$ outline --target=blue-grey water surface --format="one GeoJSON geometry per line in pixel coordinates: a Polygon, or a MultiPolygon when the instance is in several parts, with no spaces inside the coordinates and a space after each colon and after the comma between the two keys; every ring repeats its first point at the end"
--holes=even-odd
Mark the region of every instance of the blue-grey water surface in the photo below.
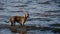
{"type": "MultiPolygon", "coordinates": [[[[0,24],[6,25],[10,25],[9,20],[10,17],[13,16],[20,16],[24,15],[24,12],[27,11],[29,13],[29,17],[24,25],[29,26],[35,25],[37,27],[41,27],[39,26],[44,27],[57,28],[59,28],[60,29],[60,26],[50,26],[50,24],[60,24],[60,0],[0,0],[0,24]]],[[[53,32],[52,30],[41,31],[41,29],[37,29],[35,30],[29,30],[25,31],[26,33],[27,34],[56,34],[60,34],[60,33],[59,33],[60,31],[59,32],[53,32]]],[[[9,34],[7,33],[12,34],[19,34],[19,32],[16,33],[12,33],[9,28],[8,30],[7,28],[5,29],[1,28],[3,29],[0,29],[0,34],[9,34]]],[[[19,25],[17,22],[16,25],[19,25]]]]}

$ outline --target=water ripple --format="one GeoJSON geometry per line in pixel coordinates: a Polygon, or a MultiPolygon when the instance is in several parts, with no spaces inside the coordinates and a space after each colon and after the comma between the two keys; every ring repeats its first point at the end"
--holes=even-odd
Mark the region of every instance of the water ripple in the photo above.
{"type": "Polygon", "coordinates": [[[31,18],[26,21],[33,21],[37,20],[42,21],[52,21],[52,19],[48,18],[31,18]]]}
{"type": "Polygon", "coordinates": [[[6,8],[0,8],[0,10],[4,10],[6,8]]]}
{"type": "Polygon", "coordinates": [[[15,7],[27,7],[27,5],[22,5],[20,6],[12,6],[15,7]]]}
{"type": "Polygon", "coordinates": [[[50,2],[48,1],[44,2],[40,2],[37,4],[50,4],[50,2]]]}

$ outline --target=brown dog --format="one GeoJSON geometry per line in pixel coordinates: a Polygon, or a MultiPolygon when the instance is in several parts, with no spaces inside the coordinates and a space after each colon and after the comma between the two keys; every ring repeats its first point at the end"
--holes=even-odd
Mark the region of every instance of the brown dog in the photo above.
{"type": "Polygon", "coordinates": [[[11,22],[11,26],[15,25],[15,22],[17,22],[22,25],[24,25],[25,22],[29,16],[29,15],[26,11],[24,15],[25,16],[12,16],[9,21],[11,22]]]}

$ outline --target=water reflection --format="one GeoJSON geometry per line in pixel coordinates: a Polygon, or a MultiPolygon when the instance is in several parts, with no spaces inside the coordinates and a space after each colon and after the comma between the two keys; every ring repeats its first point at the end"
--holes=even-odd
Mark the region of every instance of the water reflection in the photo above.
{"type": "Polygon", "coordinates": [[[12,26],[10,27],[11,33],[17,34],[15,33],[22,34],[33,34],[37,32],[36,30],[38,30],[39,31],[38,34],[40,31],[39,32],[40,28],[41,27],[29,26],[12,26]]]}
{"type": "Polygon", "coordinates": [[[27,31],[25,27],[24,29],[25,26],[22,26],[23,27],[19,28],[21,26],[16,27],[15,26],[11,26],[10,30],[11,30],[12,33],[24,34],[26,34],[27,31]]]}

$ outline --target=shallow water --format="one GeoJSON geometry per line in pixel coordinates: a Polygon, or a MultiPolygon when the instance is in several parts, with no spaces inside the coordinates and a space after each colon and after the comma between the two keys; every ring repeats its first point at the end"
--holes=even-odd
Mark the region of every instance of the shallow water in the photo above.
{"type": "MultiPolygon", "coordinates": [[[[0,34],[9,34],[7,33],[11,34],[60,34],[59,31],[60,33],[59,29],[60,31],[60,0],[0,0],[0,26],[1,24],[0,29],[0,34]],[[16,29],[12,29],[16,32],[11,32],[11,28],[10,30],[11,27],[9,27],[10,25],[9,20],[10,17],[13,16],[22,16],[23,15],[26,10],[29,14],[29,17],[24,25],[27,27],[27,26],[31,27],[29,26],[37,27],[38,28],[40,27],[40,29],[33,28],[32,27],[30,28],[32,29],[27,29],[26,27],[24,30],[24,28],[21,30],[17,28],[16,29]],[[9,26],[7,26],[8,24],[9,26]],[[5,28],[5,26],[6,26],[6,27],[5,28]],[[10,28],[7,28],[8,27],[10,28]],[[45,29],[44,30],[44,28],[45,28],[45,29]],[[22,32],[23,32],[24,33],[22,33],[22,32]]],[[[19,25],[19,23],[16,23],[16,25],[19,25]]]]}

